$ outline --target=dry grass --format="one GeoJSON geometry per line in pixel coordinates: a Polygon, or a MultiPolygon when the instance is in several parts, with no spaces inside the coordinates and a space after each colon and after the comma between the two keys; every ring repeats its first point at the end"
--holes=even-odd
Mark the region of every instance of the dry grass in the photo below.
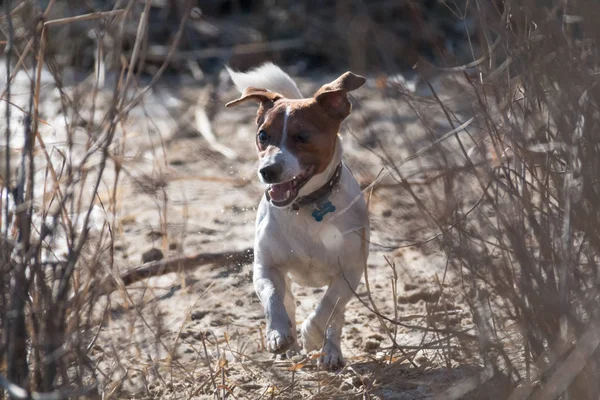
{"type": "MultiPolygon", "coordinates": [[[[65,18],[62,2],[51,0],[43,10],[29,2],[4,2],[5,12],[0,20],[6,63],[3,164],[1,170],[0,308],[0,398],[188,398],[197,397],[244,398],[248,392],[263,398],[385,398],[388,388],[412,387],[441,372],[451,381],[436,392],[436,398],[559,399],[597,399],[599,370],[598,260],[600,249],[600,193],[598,53],[600,7],[591,0],[540,3],[535,1],[471,2],[467,8],[448,3],[456,18],[477,21],[477,35],[471,37],[471,64],[441,69],[411,53],[429,96],[419,96],[392,75],[405,46],[393,47],[398,54],[373,66],[394,33],[377,6],[352,9],[324,7],[303,38],[207,49],[179,51],[178,43],[186,38],[192,2],[182,2],[169,44],[153,47],[148,36],[152,2],[125,1],[113,10],[89,10],[65,18]],[[138,144],[127,123],[131,111],[143,109],[146,96],[167,69],[200,52],[196,59],[253,56],[266,50],[276,53],[316,40],[310,35],[327,30],[333,47],[343,49],[356,69],[390,72],[375,79],[393,113],[406,104],[428,134],[425,141],[405,143],[402,152],[390,145],[395,138],[375,136],[371,147],[384,169],[365,183],[365,196],[383,202],[400,195],[418,211],[418,239],[404,240],[395,220],[387,229],[387,266],[391,279],[386,290],[394,307],[384,311],[369,280],[373,272],[365,268],[366,292],[356,296],[373,315],[389,345],[378,357],[353,362],[334,375],[318,370],[310,356],[280,362],[257,359],[248,348],[264,336],[260,327],[244,326],[245,335],[230,336],[205,330],[189,333],[196,306],[214,293],[214,281],[201,289],[182,270],[208,263],[221,264],[207,268],[227,275],[248,257],[244,251],[179,256],[123,272],[115,261],[115,238],[131,216],[121,217],[121,180],[132,178],[138,192],[154,199],[159,219],[156,234],[165,250],[171,224],[164,164],[137,176],[129,166],[131,148],[138,144]],[[432,280],[425,314],[404,315],[399,309],[402,275],[394,257],[404,248],[437,250],[445,255],[446,271],[432,280]],[[93,35],[92,65],[86,80],[70,80],[66,52],[59,44],[80,23],[93,35]],[[182,323],[174,328],[152,301],[166,296],[177,283],[139,280],[179,270],[180,288],[191,299],[182,323]],[[49,78],[56,89],[65,132],[61,145],[45,146],[50,127],[40,103],[49,78]],[[133,341],[124,349],[105,339],[100,332],[116,312],[127,316],[120,327],[124,337],[138,335],[154,349],[150,354],[133,341]],[[353,24],[356,35],[344,35],[322,24],[330,12],[353,24]],[[467,304],[473,323],[466,328],[455,322],[461,310],[448,306],[458,296],[467,304]],[[423,332],[418,346],[400,344],[399,327],[423,332]],[[26,102],[10,88],[20,72],[30,84],[26,102]],[[184,363],[177,354],[185,346],[192,354],[193,363],[184,363]],[[358,46],[371,36],[378,38],[372,46],[358,46]],[[459,277],[460,285],[451,288],[450,275],[459,277]],[[440,75],[453,89],[439,88],[440,75]],[[142,385],[141,395],[128,390],[142,385]]],[[[212,111],[197,104],[209,129],[212,111]]],[[[220,146],[217,152],[233,160],[237,153],[220,146]]],[[[188,203],[183,208],[182,242],[186,233],[188,203]]],[[[215,183],[224,179],[204,175],[196,179],[215,183]]],[[[290,7],[290,16],[308,12],[301,7],[290,7]]],[[[153,118],[145,114],[149,129],[157,129],[153,118]]],[[[218,77],[209,94],[218,97],[218,77]]],[[[198,64],[185,67],[198,74],[198,64]]],[[[361,128],[369,132],[369,120],[361,128]]]]}
{"type": "MultiPolygon", "coordinates": [[[[403,174],[401,161],[388,157],[388,172],[411,196],[438,235],[436,239],[447,257],[448,267],[462,277],[464,297],[469,303],[477,330],[476,341],[460,339],[462,332],[454,332],[443,325],[449,342],[476,349],[484,370],[483,381],[500,375],[506,387],[497,397],[514,399],[597,398],[600,389],[594,379],[598,366],[597,288],[598,230],[598,154],[597,41],[600,32],[588,19],[600,11],[594,2],[545,3],[505,1],[501,10],[477,1],[481,40],[485,57],[467,67],[455,69],[454,83],[463,90],[455,99],[439,99],[433,87],[433,101],[424,103],[400,87],[390,93],[391,97],[403,96],[427,126],[427,116],[435,106],[443,112],[450,127],[461,129],[436,140],[425,150],[436,155],[439,172],[438,189],[419,193],[403,174]]],[[[481,379],[451,389],[439,398],[460,398],[481,383],[481,379]]]]}
{"type": "MultiPolygon", "coordinates": [[[[6,82],[3,97],[6,106],[2,206],[2,295],[0,299],[2,336],[0,358],[4,387],[10,396],[16,398],[56,398],[86,395],[97,390],[97,371],[89,355],[102,320],[94,311],[93,306],[101,292],[92,290],[113,273],[115,267],[112,262],[113,234],[110,217],[117,209],[117,189],[121,172],[122,155],[127,139],[121,128],[127,119],[128,112],[139,100],[147,89],[138,87],[136,73],[143,61],[142,48],[146,42],[147,19],[150,1],[142,11],[132,1],[123,8],[54,19],[49,18],[58,3],[52,0],[43,11],[24,1],[11,10],[11,2],[6,2],[3,30],[6,34],[6,82]],[[139,27],[131,56],[123,57],[120,44],[114,45],[112,57],[105,59],[101,42],[97,47],[95,74],[74,91],[63,86],[64,71],[57,67],[56,59],[47,52],[48,45],[58,45],[53,39],[57,29],[84,22],[96,32],[111,33],[118,42],[125,25],[135,23],[139,27]],[[41,71],[47,67],[59,92],[65,124],[63,145],[47,149],[40,131],[40,125],[47,125],[40,113],[40,93],[44,88],[41,71]],[[31,89],[27,109],[21,109],[12,102],[11,81],[26,68],[31,89]],[[99,104],[98,97],[103,86],[106,61],[112,62],[112,69],[117,75],[111,97],[99,104]],[[113,185],[103,202],[98,199],[101,187],[110,174],[113,185]],[[15,128],[15,110],[25,113],[24,122],[15,128]],[[97,227],[98,213],[106,222],[97,227]]],[[[167,59],[154,78],[158,79],[168,63],[167,59]]],[[[172,46],[177,47],[177,35],[172,46]]]]}

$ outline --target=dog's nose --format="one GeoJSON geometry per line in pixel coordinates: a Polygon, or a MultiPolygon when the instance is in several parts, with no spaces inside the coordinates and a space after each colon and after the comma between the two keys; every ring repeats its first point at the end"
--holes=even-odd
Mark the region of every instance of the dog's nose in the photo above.
{"type": "Polygon", "coordinates": [[[273,164],[262,168],[258,171],[266,183],[270,183],[275,182],[277,181],[282,171],[282,167],[281,164],[273,164]]]}

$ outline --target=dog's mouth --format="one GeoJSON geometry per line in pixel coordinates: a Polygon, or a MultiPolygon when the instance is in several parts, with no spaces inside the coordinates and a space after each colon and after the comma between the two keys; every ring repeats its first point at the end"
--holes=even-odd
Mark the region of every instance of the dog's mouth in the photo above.
{"type": "Polygon", "coordinates": [[[299,191],[310,179],[314,175],[315,167],[311,166],[307,168],[300,174],[289,181],[269,185],[267,191],[271,203],[277,207],[284,207],[290,204],[297,198],[299,191]]]}

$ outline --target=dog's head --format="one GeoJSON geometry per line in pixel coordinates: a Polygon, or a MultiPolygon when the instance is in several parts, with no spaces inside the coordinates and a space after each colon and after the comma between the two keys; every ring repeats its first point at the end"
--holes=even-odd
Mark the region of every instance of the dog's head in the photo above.
{"type": "Polygon", "coordinates": [[[278,207],[286,207],[293,203],[298,196],[300,190],[313,176],[322,172],[326,169],[334,155],[338,132],[342,121],[350,114],[351,106],[347,93],[358,88],[364,84],[366,78],[347,72],[334,81],[322,86],[312,98],[296,99],[288,99],[280,94],[259,88],[249,87],[245,89],[240,98],[227,104],[228,107],[252,100],[259,103],[256,121],[257,126],[256,143],[259,159],[258,175],[261,181],[269,185],[268,193],[272,204],[278,207]]]}

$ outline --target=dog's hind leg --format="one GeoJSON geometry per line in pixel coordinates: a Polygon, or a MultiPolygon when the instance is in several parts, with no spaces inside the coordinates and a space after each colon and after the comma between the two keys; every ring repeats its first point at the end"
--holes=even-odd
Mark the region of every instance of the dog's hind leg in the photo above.
{"type": "Polygon", "coordinates": [[[336,276],[332,281],[318,306],[302,324],[301,331],[303,346],[307,352],[320,349],[322,354],[319,361],[326,369],[336,369],[344,365],[344,361],[340,345],[342,329],[344,324],[344,314],[346,305],[350,300],[360,281],[361,271],[356,271],[345,278],[341,275],[336,276]]]}
{"type": "Polygon", "coordinates": [[[293,317],[288,316],[284,302],[289,295],[287,293],[289,286],[286,281],[288,279],[281,270],[277,268],[265,267],[259,264],[254,264],[253,279],[256,292],[264,308],[266,320],[266,346],[268,351],[276,354],[283,353],[294,344],[295,338],[295,324],[292,323],[293,317]]]}

